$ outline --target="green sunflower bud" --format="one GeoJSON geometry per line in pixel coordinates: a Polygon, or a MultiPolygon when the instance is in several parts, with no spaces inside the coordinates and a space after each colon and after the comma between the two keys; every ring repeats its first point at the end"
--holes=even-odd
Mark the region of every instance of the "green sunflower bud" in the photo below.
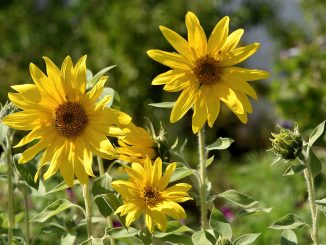
{"type": "Polygon", "coordinates": [[[295,160],[302,151],[303,141],[298,129],[298,126],[295,122],[294,126],[294,130],[292,131],[288,129],[282,128],[282,127],[278,125],[276,126],[280,129],[280,133],[271,133],[271,134],[274,138],[270,139],[272,143],[273,150],[275,154],[281,157],[286,160],[295,160]]]}

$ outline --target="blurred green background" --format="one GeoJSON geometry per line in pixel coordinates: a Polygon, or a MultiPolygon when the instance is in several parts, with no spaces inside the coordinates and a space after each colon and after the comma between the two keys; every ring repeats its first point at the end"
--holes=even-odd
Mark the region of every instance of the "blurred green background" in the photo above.
{"type": "MultiPolygon", "coordinates": [[[[152,120],[158,130],[160,120],[168,133],[167,137],[172,143],[177,135],[182,140],[188,137],[187,156],[195,165],[197,155],[193,154],[196,144],[196,138],[191,131],[191,112],[174,125],[169,123],[170,110],[148,107],[149,103],[176,100],[178,93],[165,93],[160,86],[151,86],[151,79],[168,69],[149,59],[145,51],[155,48],[169,51],[173,51],[159,30],[158,25],[164,25],[186,37],[184,18],[188,10],[195,11],[208,36],[219,19],[226,15],[231,17],[231,31],[242,27],[246,31],[241,43],[261,42],[261,48],[257,53],[241,66],[268,70],[272,75],[269,80],[252,83],[258,93],[258,101],[253,101],[254,111],[249,117],[248,125],[242,125],[238,119],[224,108],[212,129],[207,129],[207,143],[213,142],[218,136],[232,137],[235,142],[227,153],[220,154],[217,159],[222,158],[211,165],[212,192],[217,193],[229,188],[234,188],[247,193],[262,201],[263,205],[275,207],[270,214],[253,218],[245,218],[235,224],[236,234],[243,232],[263,232],[256,244],[278,244],[280,232],[273,232],[267,228],[275,219],[294,209],[303,216],[307,216],[307,207],[301,204],[306,199],[303,181],[295,177],[282,177],[281,171],[285,166],[269,167],[273,159],[265,150],[270,147],[269,139],[271,130],[275,130],[275,123],[291,125],[292,121],[297,121],[303,132],[317,125],[326,118],[326,14],[326,3],[322,0],[205,0],[201,1],[189,0],[162,1],[150,0],[133,0],[129,1],[113,0],[104,1],[60,0],[29,0],[25,1],[11,0],[0,0],[0,102],[5,104],[10,85],[32,82],[28,67],[31,61],[44,70],[45,66],[41,57],[45,55],[51,59],[59,66],[67,55],[71,55],[74,61],[84,54],[88,54],[87,67],[95,73],[104,67],[116,64],[116,68],[110,71],[109,86],[113,87],[120,95],[121,110],[131,114],[137,125],[144,125],[144,116],[152,120]]],[[[326,242],[326,217],[321,217],[321,240],[326,242]]],[[[0,212],[6,210],[6,200],[2,197],[0,201],[0,212]]],[[[318,194],[323,198],[325,183],[321,182],[318,194]]],[[[301,235],[302,244],[306,244],[308,238],[301,235]]],[[[325,141],[319,144],[325,147],[325,141]]]]}

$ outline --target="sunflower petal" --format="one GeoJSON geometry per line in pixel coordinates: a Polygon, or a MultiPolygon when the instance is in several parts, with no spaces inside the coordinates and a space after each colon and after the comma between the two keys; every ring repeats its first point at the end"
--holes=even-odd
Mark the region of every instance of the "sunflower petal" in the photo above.
{"type": "Polygon", "coordinates": [[[222,48],[222,46],[225,42],[228,35],[229,27],[229,20],[230,20],[228,16],[226,16],[220,20],[216,25],[213,30],[209,38],[208,43],[208,53],[215,54],[222,48]]]}
{"type": "Polygon", "coordinates": [[[239,29],[233,32],[227,37],[225,42],[221,49],[222,52],[225,53],[226,53],[236,48],[236,47],[240,41],[241,38],[244,32],[244,30],[243,29],[239,29]]]}
{"type": "Polygon", "coordinates": [[[149,56],[149,57],[162,64],[171,68],[187,71],[191,71],[190,70],[192,67],[192,63],[191,63],[182,56],[178,54],[174,53],[167,52],[159,50],[151,50],[147,51],[147,53],[149,56]]]}
{"type": "Polygon", "coordinates": [[[235,49],[234,49],[227,53],[225,55],[221,61],[221,66],[223,67],[232,66],[239,63],[243,61],[255,53],[258,49],[260,45],[259,43],[254,43],[249,45],[235,49]]]}
{"type": "Polygon", "coordinates": [[[193,88],[189,88],[185,90],[184,90],[179,97],[176,102],[173,108],[171,113],[170,118],[171,123],[173,123],[181,119],[185,114],[192,106],[194,102],[195,94],[196,94],[193,88]]]}

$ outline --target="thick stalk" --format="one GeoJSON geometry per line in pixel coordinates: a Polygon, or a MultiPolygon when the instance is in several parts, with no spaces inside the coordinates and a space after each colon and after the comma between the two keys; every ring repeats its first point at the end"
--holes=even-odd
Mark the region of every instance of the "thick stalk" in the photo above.
{"type": "Polygon", "coordinates": [[[304,176],[306,181],[308,196],[310,207],[312,222],[312,227],[311,236],[314,243],[314,245],[319,245],[318,236],[318,211],[317,207],[315,203],[315,197],[314,184],[312,175],[311,170],[309,164],[306,164],[307,168],[304,171],[304,176]]]}
{"type": "Polygon", "coordinates": [[[200,174],[200,180],[201,178],[200,185],[200,198],[201,218],[201,229],[204,230],[208,227],[207,215],[207,211],[206,190],[206,169],[205,164],[206,160],[205,141],[205,134],[204,127],[199,131],[198,136],[198,146],[199,154],[200,174]]]}
{"type": "Polygon", "coordinates": [[[87,182],[86,184],[82,185],[83,189],[83,195],[85,202],[86,216],[87,226],[88,238],[89,238],[93,235],[92,218],[92,203],[89,190],[89,186],[87,182]]]}
{"type": "MultiPolygon", "coordinates": [[[[104,166],[102,158],[98,157],[97,158],[98,166],[99,168],[100,176],[102,176],[106,173],[105,172],[104,166]]],[[[109,216],[107,216],[107,224],[109,228],[113,228],[113,223],[111,215],[109,216]]],[[[110,239],[110,243],[111,245],[115,245],[115,239],[111,237],[110,239]]],[[[106,185],[105,188],[108,188],[106,185]]]]}
{"type": "Polygon", "coordinates": [[[13,207],[14,203],[13,186],[13,162],[11,149],[12,145],[12,142],[13,138],[9,136],[8,138],[7,136],[7,142],[6,149],[3,149],[6,151],[6,155],[8,167],[8,244],[12,244],[13,235],[14,219],[14,211],[13,207]]]}
{"type": "Polygon", "coordinates": [[[23,186],[24,190],[23,191],[25,207],[26,223],[26,245],[30,245],[30,230],[29,217],[29,213],[28,196],[28,188],[27,186],[23,186]]]}

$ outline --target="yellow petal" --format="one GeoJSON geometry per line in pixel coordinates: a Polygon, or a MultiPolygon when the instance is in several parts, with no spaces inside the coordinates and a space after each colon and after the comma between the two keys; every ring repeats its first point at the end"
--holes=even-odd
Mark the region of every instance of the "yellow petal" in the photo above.
{"type": "Polygon", "coordinates": [[[86,63],[87,55],[83,55],[78,61],[74,69],[75,73],[75,82],[73,87],[76,92],[78,91],[79,94],[84,94],[86,89],[86,63]]]}
{"type": "Polygon", "coordinates": [[[226,104],[228,108],[234,112],[239,114],[243,114],[245,112],[242,104],[237,97],[234,91],[230,88],[229,88],[224,85],[220,84],[214,84],[214,86],[212,86],[214,92],[216,96],[217,97],[226,104]]]}
{"type": "Polygon", "coordinates": [[[168,185],[171,177],[176,167],[176,163],[172,163],[170,164],[169,164],[165,171],[165,172],[160,182],[159,190],[164,190],[168,185]]]}
{"type": "Polygon", "coordinates": [[[220,110],[220,101],[215,95],[211,86],[205,86],[204,85],[203,90],[205,94],[204,98],[205,100],[207,111],[208,126],[212,128],[215,121],[216,120],[220,110]],[[213,92],[214,96],[212,94],[213,92]]]}
{"type": "Polygon", "coordinates": [[[168,200],[164,201],[163,201],[162,205],[164,208],[163,207],[163,212],[167,215],[177,220],[184,219],[186,218],[186,214],[182,206],[175,202],[168,200]]]}
{"type": "Polygon", "coordinates": [[[194,104],[194,111],[192,119],[192,129],[194,134],[195,134],[202,128],[205,123],[207,119],[207,113],[205,100],[204,95],[201,90],[200,90],[197,96],[197,99],[194,104]]]}
{"type": "Polygon", "coordinates": [[[232,66],[241,62],[249,57],[255,53],[258,49],[260,45],[259,43],[254,43],[249,45],[235,49],[232,50],[224,55],[221,61],[221,66],[223,67],[232,66]]]}
{"type": "Polygon", "coordinates": [[[182,55],[187,59],[193,61],[194,59],[192,52],[189,45],[187,41],[177,33],[170,29],[166,27],[162,26],[160,26],[160,29],[164,36],[167,40],[175,49],[178,53],[182,55]]]}
{"type": "Polygon", "coordinates": [[[14,146],[15,148],[20,147],[33,141],[33,140],[41,138],[43,136],[47,137],[51,132],[55,132],[56,129],[51,125],[52,126],[44,127],[39,127],[35,128],[22,139],[21,140],[18,144],[14,146]]]}
{"type": "Polygon", "coordinates": [[[252,97],[252,98],[257,99],[257,95],[255,91],[252,87],[251,85],[250,85],[239,76],[235,76],[234,74],[228,73],[224,73],[224,71],[222,77],[223,83],[224,83],[229,87],[240,92],[245,93],[252,97]]]}
{"type": "Polygon", "coordinates": [[[207,41],[205,33],[202,27],[201,26],[199,21],[195,14],[189,11],[186,16],[186,25],[188,32],[188,41],[190,46],[194,49],[197,56],[196,58],[199,58],[207,54],[207,41]]]}
{"type": "Polygon", "coordinates": [[[192,106],[194,102],[195,94],[194,89],[190,88],[187,88],[189,89],[184,90],[179,97],[176,102],[172,110],[170,117],[170,122],[173,123],[181,119],[185,114],[192,106]]]}
{"type": "Polygon", "coordinates": [[[156,226],[157,226],[160,231],[165,232],[167,229],[167,219],[164,213],[162,212],[156,211],[158,210],[153,209],[152,212],[152,217],[156,226]]]}
{"type": "Polygon", "coordinates": [[[85,170],[84,164],[79,160],[81,159],[76,158],[74,162],[74,172],[77,178],[82,185],[88,183],[88,175],[85,170]]]}
{"type": "Polygon", "coordinates": [[[235,113],[235,114],[239,119],[242,123],[246,124],[248,120],[247,114],[246,113],[242,114],[235,113]]]}
{"type": "Polygon", "coordinates": [[[179,71],[180,70],[169,70],[169,71],[162,73],[155,77],[152,82],[152,85],[162,85],[166,84],[166,83],[174,80],[181,76],[183,76],[184,73],[179,71]]]}
{"type": "Polygon", "coordinates": [[[32,130],[36,127],[38,127],[41,125],[48,125],[52,123],[51,120],[52,120],[51,115],[48,114],[44,112],[36,110],[30,110],[26,111],[20,111],[9,115],[3,118],[2,121],[5,124],[15,129],[22,130],[32,130]]]}
{"type": "Polygon", "coordinates": [[[96,101],[102,93],[103,91],[104,86],[108,78],[108,76],[102,76],[92,89],[88,92],[87,91],[87,96],[83,97],[86,99],[87,97],[88,101],[87,100],[82,104],[92,104],[96,102],[96,101]]]}
{"type": "Polygon", "coordinates": [[[236,94],[238,98],[243,105],[245,112],[250,113],[254,112],[253,111],[252,106],[247,96],[247,95],[244,94],[240,92],[235,91],[236,94]]]}
{"type": "Polygon", "coordinates": [[[233,32],[227,37],[225,42],[221,49],[222,53],[226,53],[236,48],[236,47],[240,41],[241,38],[244,32],[244,30],[243,29],[239,29],[233,32]]]}
{"type": "Polygon", "coordinates": [[[269,78],[269,74],[267,71],[256,69],[249,69],[237,67],[228,67],[223,69],[223,74],[228,74],[234,78],[237,77],[243,80],[248,81],[252,81],[256,80],[265,79],[269,78]]]}
{"type": "Polygon", "coordinates": [[[152,179],[152,186],[156,186],[155,187],[159,186],[160,181],[162,177],[162,162],[161,158],[158,157],[154,162],[153,168],[152,179]]]}
{"type": "Polygon", "coordinates": [[[145,217],[145,223],[150,233],[151,231],[151,234],[154,230],[154,226],[152,217],[148,214],[146,212],[145,217]]]}
{"type": "Polygon", "coordinates": [[[86,173],[90,176],[96,177],[95,176],[92,169],[92,164],[93,160],[92,153],[86,146],[83,138],[81,137],[77,137],[75,142],[76,146],[76,153],[81,160],[82,158],[82,163],[85,169],[86,173]]]}
{"type": "Polygon", "coordinates": [[[220,20],[216,25],[213,30],[209,38],[208,43],[208,53],[213,54],[213,57],[220,49],[221,51],[222,46],[225,42],[228,35],[229,27],[229,18],[230,17],[226,16],[220,20]]]}
{"type": "Polygon", "coordinates": [[[137,219],[141,214],[141,210],[137,209],[134,210],[129,212],[126,217],[126,226],[129,227],[131,223],[137,219]]]}
{"type": "Polygon", "coordinates": [[[174,53],[167,52],[159,50],[150,50],[146,52],[151,58],[160,63],[171,68],[177,69],[185,71],[190,71],[193,66],[192,63],[187,60],[182,56],[178,54],[174,53]]]}
{"type": "Polygon", "coordinates": [[[171,92],[177,92],[185,89],[190,86],[190,82],[195,79],[193,78],[192,78],[190,74],[188,74],[184,73],[174,79],[167,82],[163,89],[166,91],[171,92]]]}

